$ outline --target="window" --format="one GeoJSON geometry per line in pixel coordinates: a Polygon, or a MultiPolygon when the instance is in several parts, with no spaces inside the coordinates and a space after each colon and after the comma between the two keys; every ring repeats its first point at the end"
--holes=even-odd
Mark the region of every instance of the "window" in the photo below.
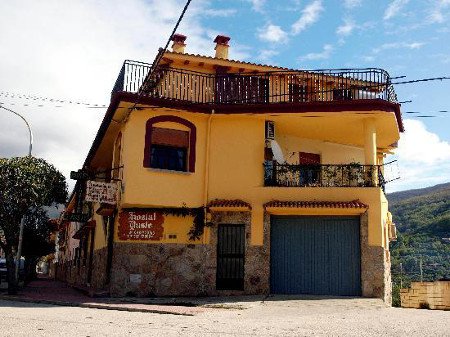
{"type": "Polygon", "coordinates": [[[289,102],[297,103],[302,102],[306,102],[307,100],[307,87],[306,85],[294,84],[289,84],[289,102]]]}
{"type": "Polygon", "coordinates": [[[144,155],[144,167],[170,170],[186,172],[195,172],[196,134],[196,128],[194,124],[186,120],[176,116],[167,116],[156,116],[147,121],[144,155]],[[162,122],[172,122],[180,124],[188,128],[188,131],[166,128],[156,126],[162,122]]]}
{"type": "Polygon", "coordinates": [[[215,95],[217,103],[264,103],[268,102],[269,94],[269,80],[258,76],[223,74],[219,74],[216,78],[216,82],[215,95]]]}
{"type": "Polygon", "coordinates": [[[300,181],[302,186],[314,186],[319,183],[321,170],[320,164],[321,162],[321,158],[319,154],[310,153],[304,152],[299,152],[300,174],[300,181]]]}
{"type": "Polygon", "coordinates": [[[186,159],[187,157],[187,148],[177,147],[162,145],[153,145],[151,148],[151,167],[154,168],[165,169],[179,171],[186,171],[187,165],[186,159]]]}
{"type": "Polygon", "coordinates": [[[333,89],[333,100],[350,100],[353,98],[352,91],[348,89],[333,89]]]}

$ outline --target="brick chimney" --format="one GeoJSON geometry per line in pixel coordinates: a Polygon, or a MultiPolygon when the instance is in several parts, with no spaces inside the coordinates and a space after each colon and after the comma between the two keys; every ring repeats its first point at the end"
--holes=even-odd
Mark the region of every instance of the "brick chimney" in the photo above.
{"type": "Polygon", "coordinates": [[[221,35],[219,35],[215,38],[214,42],[216,43],[215,51],[215,57],[217,58],[228,59],[228,55],[229,47],[228,42],[230,41],[230,37],[225,36],[221,35]]]}
{"type": "Polygon", "coordinates": [[[181,34],[174,34],[172,38],[173,43],[172,46],[172,51],[176,53],[184,53],[185,51],[186,43],[185,45],[186,36],[181,34]]]}

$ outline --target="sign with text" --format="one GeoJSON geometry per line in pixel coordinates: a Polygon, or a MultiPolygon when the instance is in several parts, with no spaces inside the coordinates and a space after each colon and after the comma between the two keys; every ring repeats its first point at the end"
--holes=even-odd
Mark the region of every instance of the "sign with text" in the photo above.
{"type": "Polygon", "coordinates": [[[93,181],[86,181],[86,193],[85,200],[89,202],[93,202],[109,204],[116,204],[117,186],[116,182],[110,183],[101,182],[93,181]]]}
{"type": "Polygon", "coordinates": [[[88,221],[90,217],[89,214],[75,213],[66,213],[64,216],[65,220],[72,222],[86,222],[88,221]]]}
{"type": "Polygon", "coordinates": [[[89,178],[89,174],[85,171],[81,170],[77,170],[79,171],[71,171],[70,174],[70,179],[77,180],[88,180],[89,178]]]}
{"type": "Polygon", "coordinates": [[[147,240],[158,241],[162,239],[164,230],[163,226],[164,218],[162,214],[154,211],[139,210],[135,211],[129,210],[122,210],[119,215],[119,220],[118,235],[120,240],[130,240],[134,241],[141,240],[147,240]]]}

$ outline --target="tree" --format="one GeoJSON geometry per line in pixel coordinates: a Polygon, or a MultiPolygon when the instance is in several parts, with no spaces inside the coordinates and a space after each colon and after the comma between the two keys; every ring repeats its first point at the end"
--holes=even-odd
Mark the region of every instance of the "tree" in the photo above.
{"type": "Polygon", "coordinates": [[[67,196],[67,187],[64,176],[52,165],[41,159],[33,157],[18,157],[8,159],[0,157],[0,229],[3,233],[0,244],[5,253],[6,257],[8,276],[8,293],[16,294],[18,281],[14,272],[15,268],[14,256],[18,243],[20,223],[24,216],[25,221],[24,236],[24,252],[29,256],[37,253],[41,247],[35,243],[41,241],[36,239],[42,238],[48,219],[42,207],[66,202],[67,196]],[[34,240],[32,244],[27,240],[34,240]],[[36,252],[32,251],[35,246],[36,252]]]}

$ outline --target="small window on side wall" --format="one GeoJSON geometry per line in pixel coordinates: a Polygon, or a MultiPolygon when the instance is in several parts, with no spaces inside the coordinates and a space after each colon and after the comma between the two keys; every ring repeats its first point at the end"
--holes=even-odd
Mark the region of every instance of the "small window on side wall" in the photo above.
{"type": "Polygon", "coordinates": [[[196,130],[195,125],[188,121],[179,117],[173,116],[158,116],[147,120],[144,156],[144,167],[184,172],[195,172],[195,156],[196,130]],[[178,123],[184,126],[188,127],[189,131],[185,131],[153,126],[154,124],[166,121],[178,123]]]}

